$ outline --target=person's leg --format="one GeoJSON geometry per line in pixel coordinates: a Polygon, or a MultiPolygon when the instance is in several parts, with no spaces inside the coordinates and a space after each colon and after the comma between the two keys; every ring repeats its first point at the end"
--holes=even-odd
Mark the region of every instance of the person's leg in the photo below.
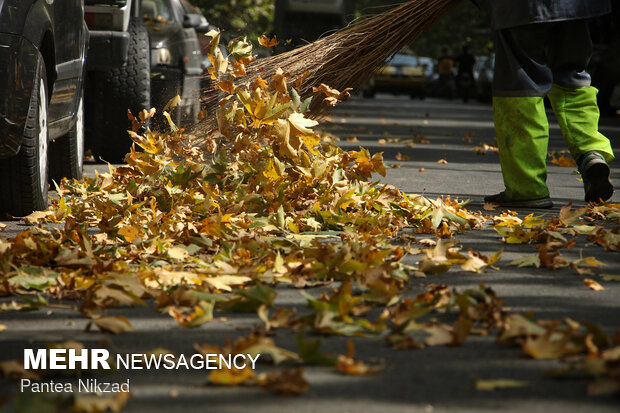
{"type": "Polygon", "coordinates": [[[609,140],[598,131],[599,113],[596,97],[598,90],[590,85],[590,76],[585,70],[592,53],[592,48],[587,21],[581,20],[558,23],[552,41],[549,58],[555,84],[548,95],[569,150],[576,162],[583,177],[585,194],[585,201],[590,202],[605,201],[613,195],[613,186],[609,178],[610,171],[607,163],[615,158],[609,140]]]}
{"type": "Polygon", "coordinates": [[[536,207],[543,208],[552,206],[546,184],[546,163],[548,139],[548,126],[543,99],[552,86],[552,74],[546,63],[546,53],[545,40],[549,35],[548,25],[539,24],[498,31],[496,35],[496,55],[493,88],[493,103],[495,127],[504,182],[506,188],[504,192],[494,196],[486,197],[485,201],[509,207],[536,207]]]}
{"type": "Polygon", "coordinates": [[[549,132],[547,119],[544,106],[543,97],[493,97],[494,118],[500,161],[505,187],[504,193],[508,199],[517,200],[535,200],[549,197],[549,191],[546,185],[546,161],[549,132]]]}

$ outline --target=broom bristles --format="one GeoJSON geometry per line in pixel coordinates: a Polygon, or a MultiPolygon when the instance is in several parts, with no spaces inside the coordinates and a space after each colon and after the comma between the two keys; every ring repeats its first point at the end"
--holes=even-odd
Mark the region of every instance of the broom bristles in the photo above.
{"type": "MultiPolygon", "coordinates": [[[[248,67],[248,75],[242,80],[249,85],[259,77],[270,79],[279,68],[290,75],[289,81],[293,81],[307,72],[310,72],[299,92],[304,98],[313,94],[313,88],[323,84],[339,90],[350,88],[356,89],[363,85],[372,75],[373,71],[386,60],[411,42],[439,17],[462,0],[411,0],[394,8],[352,24],[328,36],[309,44],[282,54],[257,60],[248,67]]],[[[313,100],[308,117],[314,117],[320,114],[323,107],[320,97],[316,96],[313,100]]],[[[208,116],[213,118],[215,110],[208,110],[208,116]]],[[[207,102],[207,106],[215,106],[217,102],[207,102]]]]}

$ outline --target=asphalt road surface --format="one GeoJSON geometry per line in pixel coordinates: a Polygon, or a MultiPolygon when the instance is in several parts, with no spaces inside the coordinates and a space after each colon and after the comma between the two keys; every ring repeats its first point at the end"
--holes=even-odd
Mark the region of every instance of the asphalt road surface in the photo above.
{"type": "MultiPolygon", "coordinates": [[[[473,412],[490,411],[527,412],[617,412],[619,399],[607,396],[595,397],[585,395],[587,382],[584,378],[557,379],[546,377],[544,372],[561,366],[561,362],[533,360],[525,357],[522,350],[495,343],[495,336],[475,336],[459,347],[433,347],[420,350],[392,350],[379,338],[355,338],[356,355],[363,360],[382,359],[386,368],[376,376],[344,376],[332,368],[305,366],[305,376],[310,383],[309,391],[297,397],[276,396],[253,387],[228,388],[207,386],[205,372],[149,371],[118,372],[108,380],[131,380],[132,397],[123,411],[130,412],[404,412],[473,412]],[[486,392],[474,389],[476,379],[501,379],[526,380],[527,387],[486,392]]],[[[428,99],[420,101],[381,95],[374,99],[354,98],[334,111],[324,123],[323,129],[341,137],[340,146],[353,149],[363,146],[374,152],[382,151],[388,164],[400,164],[400,168],[389,169],[385,181],[406,192],[423,193],[432,198],[449,195],[471,200],[470,209],[482,208],[483,196],[501,191],[503,187],[497,153],[476,154],[475,146],[495,145],[491,109],[488,105],[428,99]],[[409,147],[402,142],[410,139],[417,143],[409,147]]],[[[583,278],[570,269],[556,270],[511,267],[506,264],[515,258],[536,253],[532,245],[502,245],[498,234],[492,229],[466,232],[458,237],[465,250],[470,247],[487,255],[505,247],[499,270],[476,274],[454,270],[438,276],[412,280],[410,293],[413,297],[431,283],[445,283],[457,289],[476,287],[480,281],[493,288],[512,312],[533,312],[535,319],[562,319],[566,317],[598,323],[612,336],[620,326],[620,282],[606,282],[604,291],[593,291],[583,285],[583,278]]],[[[127,315],[136,332],[114,336],[83,331],[88,321],[76,312],[60,308],[24,313],[0,313],[0,323],[8,327],[0,333],[0,359],[21,359],[23,348],[74,339],[96,348],[101,342],[118,352],[138,352],[160,347],[191,355],[193,343],[223,344],[226,339],[245,335],[260,321],[252,314],[225,314],[227,320],[208,323],[197,329],[183,329],[171,318],[148,308],[116,309],[110,313],[127,315]]],[[[548,181],[555,208],[544,213],[549,217],[559,212],[559,208],[572,200],[576,206],[582,205],[583,187],[573,169],[549,165],[548,181]]],[[[594,245],[582,243],[562,254],[572,260],[585,256],[594,256],[606,264],[605,274],[620,275],[619,255],[594,245]]],[[[280,288],[276,306],[306,308],[305,300],[296,290],[280,288]]],[[[611,138],[616,150],[620,154],[620,119],[602,119],[601,131],[611,138]]],[[[346,337],[325,337],[321,349],[338,355],[346,351],[346,337]]],[[[295,351],[295,333],[278,330],[275,340],[278,345],[295,351]]],[[[556,124],[552,120],[550,150],[559,151],[566,149],[556,124]]],[[[0,379],[0,394],[16,392],[17,383],[0,379]]],[[[26,227],[12,220],[3,236],[12,236],[26,227]]],[[[620,169],[613,167],[613,179],[620,184],[620,169]]],[[[260,365],[259,371],[270,371],[273,367],[260,365]]],[[[87,165],[89,171],[103,166],[87,165]]]]}

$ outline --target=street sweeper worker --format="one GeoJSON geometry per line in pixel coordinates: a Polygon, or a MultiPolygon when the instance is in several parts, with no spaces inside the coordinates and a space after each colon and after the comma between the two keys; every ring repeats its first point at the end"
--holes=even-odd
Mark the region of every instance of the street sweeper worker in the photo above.
{"type": "Polygon", "coordinates": [[[614,159],[610,141],[598,131],[599,112],[596,97],[598,91],[591,84],[590,75],[585,71],[592,53],[592,46],[587,19],[611,12],[611,0],[489,0],[488,4],[495,37],[496,52],[493,85],[494,120],[505,190],[499,194],[485,197],[485,201],[507,207],[551,208],[552,204],[546,182],[546,162],[549,133],[549,127],[543,100],[545,96],[549,98],[568,148],[583,178],[586,202],[607,201],[613,193],[608,162],[614,159]]]}

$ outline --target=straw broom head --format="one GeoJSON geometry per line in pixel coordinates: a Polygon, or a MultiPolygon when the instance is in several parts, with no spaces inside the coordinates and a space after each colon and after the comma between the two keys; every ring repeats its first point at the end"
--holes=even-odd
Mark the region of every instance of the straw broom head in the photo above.
{"type": "MultiPolygon", "coordinates": [[[[267,58],[257,60],[248,67],[248,75],[242,79],[244,83],[251,84],[259,77],[270,78],[279,69],[290,75],[289,80],[308,75],[300,91],[301,96],[305,97],[313,95],[313,88],[323,84],[339,90],[350,88],[357,89],[367,81],[375,69],[381,65],[387,58],[396,53],[411,42],[439,17],[462,0],[411,0],[396,7],[353,24],[317,41],[285,53],[267,58]]],[[[309,118],[319,115],[324,106],[321,97],[316,96],[310,108],[309,118]]],[[[216,101],[207,102],[208,122],[213,115],[216,101]]]]}

